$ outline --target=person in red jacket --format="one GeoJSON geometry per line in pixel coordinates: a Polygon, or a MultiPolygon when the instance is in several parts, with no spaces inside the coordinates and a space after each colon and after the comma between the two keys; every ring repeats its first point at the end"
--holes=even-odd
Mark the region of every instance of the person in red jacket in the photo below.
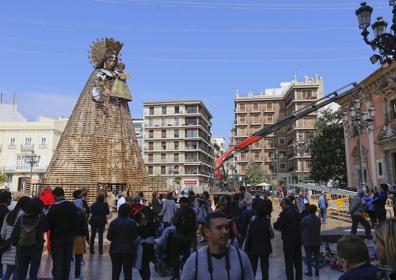
{"type": "MultiPolygon", "coordinates": [[[[46,215],[48,211],[50,206],[55,203],[55,199],[52,193],[52,191],[51,187],[48,187],[44,189],[40,195],[40,199],[44,204],[44,211],[46,215]]],[[[47,237],[47,249],[49,253],[51,248],[50,237],[50,232],[49,229],[46,233],[47,237]]]]}
{"type": "Polygon", "coordinates": [[[140,209],[141,209],[145,206],[140,203],[140,199],[139,197],[135,197],[133,200],[131,208],[131,211],[129,217],[134,220],[136,220],[136,215],[140,209]]]}

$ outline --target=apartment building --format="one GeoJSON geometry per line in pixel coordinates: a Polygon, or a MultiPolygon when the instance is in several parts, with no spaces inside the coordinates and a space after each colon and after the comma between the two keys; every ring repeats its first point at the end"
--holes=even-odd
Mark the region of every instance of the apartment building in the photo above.
{"type": "MultiPolygon", "coordinates": [[[[235,126],[232,133],[231,140],[231,145],[234,145],[259,130],[276,122],[295,111],[300,109],[323,96],[323,80],[319,77],[310,78],[305,76],[303,81],[282,82],[279,88],[267,89],[258,94],[250,93],[246,96],[241,96],[238,92],[234,101],[235,109],[235,126]]],[[[265,138],[249,147],[249,150],[237,154],[235,162],[237,173],[244,174],[250,164],[256,164],[260,166],[264,173],[280,179],[286,179],[290,183],[298,181],[298,177],[302,175],[303,169],[306,176],[309,172],[310,168],[310,157],[309,153],[304,154],[303,161],[293,148],[293,142],[299,139],[307,139],[309,134],[315,129],[315,124],[317,117],[317,111],[299,120],[292,124],[266,136],[265,138]]]]}
{"type": "Polygon", "coordinates": [[[45,173],[59,140],[68,120],[64,118],[55,119],[40,117],[35,121],[29,121],[18,112],[16,104],[0,104],[0,166],[1,172],[7,174],[8,182],[4,185],[12,191],[23,191],[32,174],[33,183],[37,183],[45,173]],[[33,153],[39,156],[39,161],[34,165],[32,170],[30,165],[25,158],[33,153]]]}
{"type": "Polygon", "coordinates": [[[136,136],[139,146],[142,152],[143,152],[144,146],[143,127],[143,119],[141,118],[135,118],[137,119],[132,119],[136,136]]]}
{"type": "Polygon", "coordinates": [[[166,177],[168,186],[177,186],[190,188],[197,192],[208,189],[214,166],[214,150],[211,141],[211,122],[212,116],[202,101],[197,100],[179,101],[144,102],[144,158],[149,176],[161,176],[166,177]]]}

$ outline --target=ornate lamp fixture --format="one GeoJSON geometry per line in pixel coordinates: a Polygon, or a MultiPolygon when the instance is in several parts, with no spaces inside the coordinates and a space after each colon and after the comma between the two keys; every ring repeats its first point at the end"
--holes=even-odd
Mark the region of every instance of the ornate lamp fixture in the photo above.
{"type": "Polygon", "coordinates": [[[368,38],[369,33],[368,28],[371,22],[371,16],[374,9],[365,3],[366,2],[361,3],[361,7],[355,11],[356,15],[358,19],[358,23],[359,27],[362,31],[363,40],[369,45],[370,45],[375,52],[378,49],[379,54],[375,54],[369,58],[374,65],[378,60],[382,64],[390,64],[396,56],[396,0],[389,0],[389,5],[394,8],[392,11],[393,15],[393,19],[391,29],[393,33],[387,33],[387,28],[388,24],[382,17],[378,17],[375,23],[374,22],[371,26],[373,30],[375,38],[371,42],[368,38]]]}
{"type": "Polygon", "coordinates": [[[358,136],[359,158],[359,168],[358,172],[359,180],[359,187],[362,188],[364,187],[366,183],[363,174],[363,159],[362,134],[364,129],[372,130],[374,122],[375,116],[375,110],[373,106],[369,106],[366,111],[361,108],[361,103],[359,99],[356,99],[349,110],[349,115],[348,112],[344,112],[343,122],[344,128],[345,133],[351,137],[358,136]]]}

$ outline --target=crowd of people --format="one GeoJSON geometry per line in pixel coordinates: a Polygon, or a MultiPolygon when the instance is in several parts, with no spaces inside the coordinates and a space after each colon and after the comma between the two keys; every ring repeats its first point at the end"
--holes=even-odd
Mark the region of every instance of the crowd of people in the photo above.
{"type": "MultiPolygon", "coordinates": [[[[45,245],[52,259],[53,266],[52,273],[54,280],[69,279],[71,272],[75,279],[82,279],[81,269],[87,243],[91,255],[104,253],[103,239],[108,224],[106,239],[110,242],[109,252],[112,265],[112,280],[119,279],[122,272],[125,280],[132,279],[132,268],[137,269],[142,280],[151,279],[151,262],[160,275],[176,279],[194,280],[203,279],[255,279],[259,262],[262,279],[269,279],[270,257],[272,250],[272,240],[279,230],[283,242],[284,264],[287,279],[303,279],[303,273],[307,277],[320,274],[321,225],[326,222],[326,213],[328,205],[326,194],[319,196],[318,206],[311,204],[304,192],[294,195],[291,191],[280,201],[281,213],[271,225],[272,203],[265,195],[253,195],[243,187],[235,195],[214,197],[213,202],[207,192],[197,195],[191,191],[185,196],[178,197],[171,193],[164,195],[153,194],[150,202],[141,194],[132,196],[121,193],[117,199],[111,191],[98,194],[94,203],[87,205],[87,189],[76,190],[73,194],[73,200],[66,199],[63,188],[45,189],[38,198],[20,197],[10,212],[11,193],[7,191],[0,192],[0,207],[1,241],[0,246],[2,279],[36,279],[45,245]],[[303,272],[302,246],[305,252],[306,273],[303,272]],[[113,210],[119,214],[113,218],[113,210]],[[74,271],[70,270],[73,261],[74,271]]],[[[354,234],[341,238],[336,247],[345,273],[339,279],[396,279],[396,220],[381,216],[382,210],[376,207],[376,229],[372,237],[370,227],[365,236],[374,240],[376,254],[381,266],[371,266],[366,242],[354,234]]],[[[360,192],[352,199],[350,209],[353,222],[352,233],[356,233],[357,223],[363,223],[364,213],[370,211],[365,193],[360,192]]],[[[389,190],[382,187],[379,199],[373,198],[372,203],[382,198],[389,190]]]]}

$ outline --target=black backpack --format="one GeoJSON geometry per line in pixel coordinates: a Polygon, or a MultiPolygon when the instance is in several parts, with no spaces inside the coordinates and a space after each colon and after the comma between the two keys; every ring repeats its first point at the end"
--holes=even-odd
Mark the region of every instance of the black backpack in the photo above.
{"type": "Polygon", "coordinates": [[[179,233],[183,234],[190,235],[194,233],[196,229],[196,215],[193,209],[189,208],[184,211],[179,218],[176,227],[176,231],[179,233]]]}
{"type": "Polygon", "coordinates": [[[29,247],[37,245],[37,238],[38,222],[39,218],[38,218],[36,223],[32,225],[23,224],[23,221],[24,215],[21,216],[20,230],[18,243],[18,247],[29,247]]]}

